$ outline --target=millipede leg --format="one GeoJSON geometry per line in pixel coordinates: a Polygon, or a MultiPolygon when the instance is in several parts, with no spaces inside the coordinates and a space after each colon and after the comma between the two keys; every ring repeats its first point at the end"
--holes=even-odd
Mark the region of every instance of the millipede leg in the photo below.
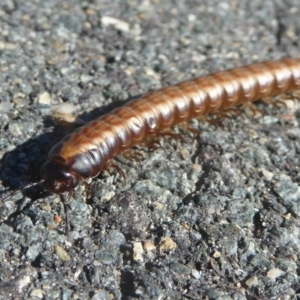
{"type": "Polygon", "coordinates": [[[182,134],[177,133],[172,129],[166,129],[160,133],[158,134],[162,136],[162,137],[166,137],[168,136],[175,140],[179,140],[180,142],[184,142],[184,136],[183,138],[182,134]]]}
{"type": "Polygon", "coordinates": [[[218,115],[214,113],[214,114],[206,116],[201,118],[201,121],[203,121],[214,127],[221,126],[223,121],[222,120],[218,115]]]}
{"type": "Polygon", "coordinates": [[[69,226],[68,211],[67,203],[66,199],[63,194],[60,194],[61,201],[63,204],[65,216],[65,233],[68,237],[69,231],[69,226]]]}
{"type": "Polygon", "coordinates": [[[231,108],[227,108],[226,110],[222,111],[216,111],[207,116],[204,117],[204,119],[202,118],[199,120],[203,120],[213,126],[219,126],[224,127],[224,120],[225,120],[229,121],[232,126],[232,117],[236,115],[239,115],[244,111],[240,108],[242,107],[233,107],[231,108]]]}
{"type": "Polygon", "coordinates": [[[134,161],[141,162],[143,159],[144,161],[144,155],[140,152],[137,150],[128,149],[128,150],[123,151],[121,154],[122,156],[126,158],[134,161]]]}
{"type": "Polygon", "coordinates": [[[86,197],[88,200],[91,196],[92,192],[91,193],[91,188],[88,182],[84,181],[82,181],[82,184],[85,186],[86,190],[86,197]]]}
{"type": "Polygon", "coordinates": [[[274,100],[274,97],[265,97],[261,100],[265,103],[273,106],[278,109],[281,109],[283,106],[286,110],[287,108],[287,106],[285,102],[283,101],[285,100],[274,100]]]}
{"type": "Polygon", "coordinates": [[[136,161],[138,163],[140,170],[141,173],[142,171],[142,162],[144,159],[145,158],[143,154],[139,151],[135,149],[130,149],[123,151],[121,154],[123,157],[128,159],[132,161],[136,161]]]}
{"type": "Polygon", "coordinates": [[[123,180],[124,180],[124,181],[126,185],[126,178],[125,174],[121,168],[116,164],[111,161],[110,160],[104,170],[106,170],[110,175],[111,173],[111,169],[115,169],[123,180]]]}
{"type": "Polygon", "coordinates": [[[190,132],[193,136],[193,138],[198,140],[198,142],[201,138],[201,134],[199,130],[193,127],[188,123],[187,122],[185,123],[179,124],[179,128],[185,131],[186,131],[190,132]]]}
{"type": "Polygon", "coordinates": [[[299,101],[300,99],[300,91],[293,91],[287,94],[290,95],[292,99],[299,101]]]}
{"type": "Polygon", "coordinates": [[[159,138],[159,136],[155,136],[153,137],[148,139],[139,144],[139,146],[144,147],[150,150],[150,151],[154,151],[160,148],[160,149],[165,150],[165,148],[163,147],[159,138]]]}
{"type": "Polygon", "coordinates": [[[251,102],[247,102],[242,105],[242,106],[245,110],[245,111],[248,116],[248,117],[253,118],[258,114],[259,116],[264,115],[263,111],[257,108],[257,106],[256,106],[251,102]]]}

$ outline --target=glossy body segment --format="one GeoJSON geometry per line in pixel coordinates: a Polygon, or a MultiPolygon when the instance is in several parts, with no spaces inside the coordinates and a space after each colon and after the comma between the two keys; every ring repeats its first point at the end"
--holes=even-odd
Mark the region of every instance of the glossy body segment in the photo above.
{"type": "MultiPolygon", "coordinates": [[[[196,117],[223,110],[265,97],[300,89],[300,58],[296,59],[285,59],[246,66],[212,74],[212,75],[200,77],[171,86],[149,93],[138,99],[131,101],[107,114],[85,125],[66,137],[51,149],[47,160],[61,166],[76,178],[76,182],[95,176],[104,168],[109,160],[123,151],[160,132],[179,123],[184,122],[196,117]]],[[[51,168],[42,167],[41,175],[45,180],[45,187],[53,192],[59,193],[74,188],[59,186],[59,182],[55,182],[57,188],[51,188],[50,180],[55,180],[55,178],[50,179],[46,174],[51,168]]]]}

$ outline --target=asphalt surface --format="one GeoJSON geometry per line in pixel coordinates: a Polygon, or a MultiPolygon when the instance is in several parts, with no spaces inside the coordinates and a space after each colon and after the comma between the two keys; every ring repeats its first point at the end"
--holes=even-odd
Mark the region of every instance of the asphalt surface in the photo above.
{"type": "MultiPolygon", "coordinates": [[[[161,139],[162,147],[154,150],[139,148],[145,158],[139,163],[120,157],[117,162],[126,174],[126,182],[116,173],[104,173],[90,181],[92,195],[87,201],[85,186],[77,188],[68,202],[71,232],[65,236],[64,211],[60,198],[37,187],[9,198],[0,208],[0,299],[259,299],[298,299],[300,292],[299,276],[300,238],[300,196],[299,179],[300,137],[298,102],[286,94],[280,98],[288,107],[280,109],[263,103],[257,105],[262,112],[254,115],[236,112],[229,118],[218,117],[216,125],[196,120],[191,124],[201,132],[201,141],[187,133],[182,133],[183,141],[166,137],[161,139]]],[[[23,1],[1,0],[0,5],[0,189],[2,197],[25,184],[39,180],[39,170],[51,147],[73,128],[102,114],[130,99],[161,87],[200,75],[265,60],[299,56],[300,4],[299,0],[230,0],[221,1],[145,0],[43,1],[39,0],[23,1]],[[62,120],[72,122],[68,126],[62,120]]]]}

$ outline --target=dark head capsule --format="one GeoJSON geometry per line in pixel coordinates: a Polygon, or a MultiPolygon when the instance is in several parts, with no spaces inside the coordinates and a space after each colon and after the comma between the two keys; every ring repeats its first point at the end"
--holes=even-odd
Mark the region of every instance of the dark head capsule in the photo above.
{"type": "Polygon", "coordinates": [[[51,160],[48,160],[42,165],[41,170],[41,178],[44,179],[43,186],[44,184],[45,189],[51,192],[56,194],[60,194],[64,192],[73,190],[77,186],[81,180],[81,177],[74,173],[70,171],[66,165],[62,165],[58,163],[51,160]]]}

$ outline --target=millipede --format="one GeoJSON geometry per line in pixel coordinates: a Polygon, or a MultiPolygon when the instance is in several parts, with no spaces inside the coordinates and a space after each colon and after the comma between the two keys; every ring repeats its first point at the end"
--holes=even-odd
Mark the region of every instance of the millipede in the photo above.
{"type": "Polygon", "coordinates": [[[151,92],[137,99],[128,102],[124,105],[86,124],[64,138],[60,142],[53,146],[48,155],[46,162],[42,165],[40,174],[42,179],[38,182],[28,184],[24,189],[41,183],[47,191],[61,195],[65,192],[71,191],[80,183],[89,178],[97,176],[115,156],[130,148],[135,146],[169,128],[192,119],[225,110],[264,98],[300,89],[300,58],[286,58],[275,61],[268,61],[219,72],[206,76],[199,77],[151,92]]]}

